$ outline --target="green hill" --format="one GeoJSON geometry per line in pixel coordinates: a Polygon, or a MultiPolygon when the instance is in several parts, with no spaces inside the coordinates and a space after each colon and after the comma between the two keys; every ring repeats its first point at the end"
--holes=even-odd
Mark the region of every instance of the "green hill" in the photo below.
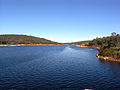
{"type": "Polygon", "coordinates": [[[0,35],[0,44],[9,44],[13,45],[20,44],[57,44],[57,42],[53,42],[53,41],[42,38],[32,36],[22,35],[17,35],[8,34],[4,35],[0,35]]]}
{"type": "Polygon", "coordinates": [[[82,41],[70,43],[71,44],[81,45],[88,44],[90,40],[86,40],[88,41],[82,41]]]}
{"type": "Polygon", "coordinates": [[[112,36],[105,37],[101,38],[97,38],[89,42],[88,46],[93,46],[100,47],[99,54],[99,55],[103,56],[107,56],[112,57],[118,59],[120,59],[120,35],[118,34],[112,34],[112,36]]]}

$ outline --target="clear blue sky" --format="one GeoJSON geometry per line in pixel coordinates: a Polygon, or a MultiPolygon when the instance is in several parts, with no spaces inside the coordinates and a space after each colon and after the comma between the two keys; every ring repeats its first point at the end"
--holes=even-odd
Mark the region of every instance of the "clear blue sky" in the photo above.
{"type": "Polygon", "coordinates": [[[0,0],[0,34],[24,34],[36,36],[49,39],[54,41],[63,42],[70,42],[75,41],[88,40],[92,39],[96,37],[105,36],[107,36],[111,34],[111,32],[115,32],[120,33],[120,0],[0,0]]]}

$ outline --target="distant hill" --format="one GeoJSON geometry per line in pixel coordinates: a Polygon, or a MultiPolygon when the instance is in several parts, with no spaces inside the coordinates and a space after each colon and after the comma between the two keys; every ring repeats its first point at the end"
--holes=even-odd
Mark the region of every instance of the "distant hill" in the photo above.
{"type": "Polygon", "coordinates": [[[73,42],[69,44],[73,44],[80,45],[86,44],[85,45],[89,43],[90,41],[91,40],[87,40],[85,41],[73,42]]]}
{"type": "Polygon", "coordinates": [[[37,37],[33,36],[23,35],[17,35],[11,34],[7,34],[5,35],[0,35],[0,44],[9,44],[13,45],[18,44],[57,44],[57,42],[56,42],[42,38],[37,37]]]}

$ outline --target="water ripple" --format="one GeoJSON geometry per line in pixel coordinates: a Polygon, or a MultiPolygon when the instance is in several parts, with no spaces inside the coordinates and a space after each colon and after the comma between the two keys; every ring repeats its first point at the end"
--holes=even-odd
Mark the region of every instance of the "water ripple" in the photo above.
{"type": "Polygon", "coordinates": [[[46,89],[69,90],[73,89],[74,90],[78,90],[88,88],[92,89],[105,90],[107,89],[114,90],[120,89],[120,64],[112,63],[108,62],[100,61],[95,57],[95,55],[98,51],[95,49],[77,47],[72,45],[66,45],[58,46],[60,45],[56,46],[33,46],[29,47],[29,46],[22,47],[18,47],[0,48],[2,55],[0,58],[0,90],[5,90],[3,89],[10,90],[8,89],[21,90],[37,90],[41,89],[42,90],[46,89]],[[13,52],[10,51],[15,51],[15,53],[13,52]],[[4,53],[8,52],[7,53],[7,54],[4,53]]]}

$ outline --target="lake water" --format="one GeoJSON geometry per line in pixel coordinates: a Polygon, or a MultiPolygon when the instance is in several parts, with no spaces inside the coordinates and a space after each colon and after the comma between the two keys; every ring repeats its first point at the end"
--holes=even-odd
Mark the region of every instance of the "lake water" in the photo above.
{"type": "Polygon", "coordinates": [[[118,63],[108,62],[100,60],[94,55],[99,52],[95,49],[83,47],[79,47],[72,45],[57,45],[55,46],[27,46],[7,47],[0,47],[0,90],[47,90],[45,89],[54,90],[54,89],[61,90],[83,90],[87,88],[89,89],[98,90],[120,90],[120,64],[118,63]]]}

